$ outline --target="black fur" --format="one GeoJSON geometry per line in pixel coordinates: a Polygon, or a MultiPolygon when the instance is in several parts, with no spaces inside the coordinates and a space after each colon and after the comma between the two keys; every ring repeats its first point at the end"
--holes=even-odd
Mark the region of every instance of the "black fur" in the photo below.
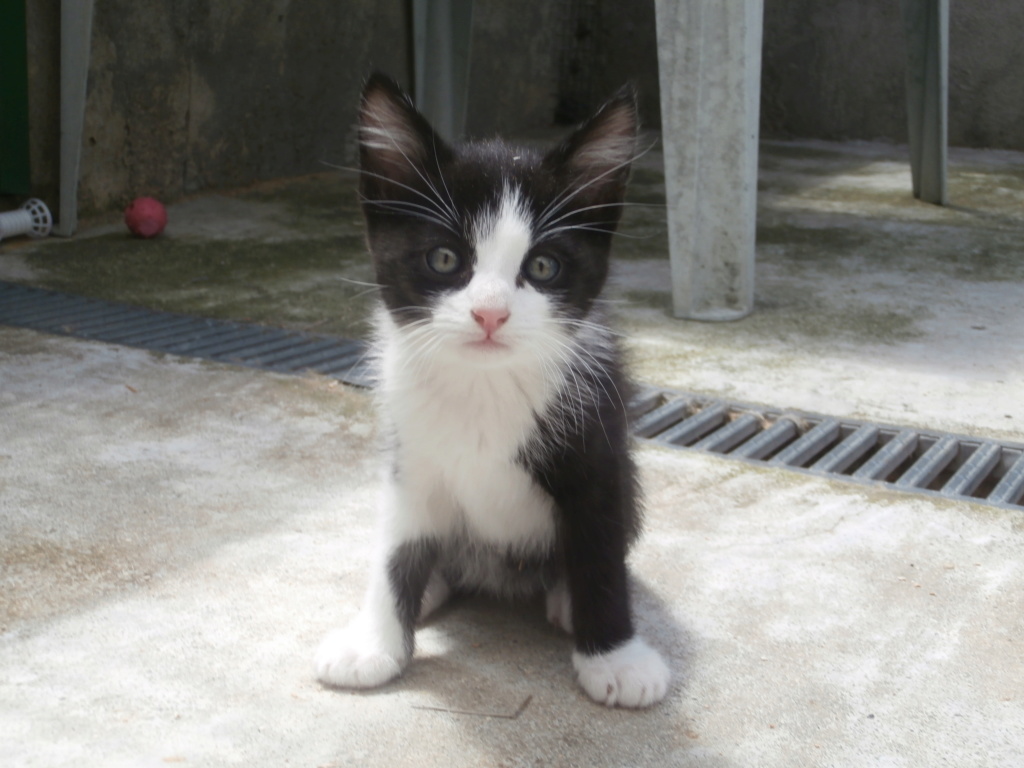
{"type": "MultiPolygon", "coordinates": [[[[548,222],[547,234],[534,243],[527,257],[540,254],[556,256],[562,267],[554,280],[534,287],[551,295],[563,316],[574,319],[595,318],[594,306],[607,276],[611,238],[618,224],[631,155],[622,162],[587,155],[596,140],[614,131],[624,145],[634,139],[636,127],[635,93],[626,88],[564,142],[544,155],[493,141],[450,147],[440,139],[391,79],[375,74],[365,86],[361,119],[363,133],[361,191],[368,239],[384,303],[400,325],[424,317],[437,295],[467,286],[475,268],[468,225],[483,209],[493,207],[502,191],[501,180],[511,179],[531,202],[534,223],[548,222]],[[426,255],[439,246],[451,249],[462,258],[459,270],[442,276],[427,266],[426,255]],[[393,148],[378,141],[381,114],[397,122],[401,130],[393,148]],[[567,203],[554,217],[548,212],[560,199],[567,203]]],[[[435,563],[455,587],[474,586],[457,565],[469,561],[479,564],[481,571],[506,571],[511,592],[552,586],[560,577],[567,580],[573,604],[572,616],[578,651],[591,655],[612,650],[633,636],[625,557],[641,526],[636,471],[631,458],[625,404],[629,388],[611,335],[578,375],[587,380],[565,384],[571,402],[571,387],[584,387],[596,400],[581,405],[575,429],[564,429],[564,400],[557,399],[548,413],[537,414],[536,431],[518,458],[537,484],[555,501],[557,536],[553,551],[490,551],[467,540],[415,542],[398,546],[389,559],[390,582],[409,647],[427,578],[435,563]]]]}
{"type": "Polygon", "coordinates": [[[586,414],[583,428],[566,434],[552,429],[547,419],[541,419],[536,441],[546,448],[524,451],[521,459],[539,484],[552,496],[560,515],[557,551],[572,598],[572,616],[577,649],[588,654],[607,652],[633,636],[625,563],[626,552],[639,535],[642,522],[636,469],[628,450],[628,424],[624,406],[629,390],[617,360],[610,360],[592,373],[602,379],[593,383],[594,390],[606,394],[586,414]]]}
{"type": "Polygon", "coordinates": [[[582,318],[589,312],[606,279],[611,238],[618,225],[629,167],[602,168],[588,176],[577,161],[582,150],[604,126],[610,113],[627,112],[635,127],[635,92],[625,88],[598,114],[560,145],[543,156],[530,149],[512,147],[499,140],[448,146],[431,128],[391,79],[377,73],[370,78],[363,93],[362,131],[374,128],[374,107],[382,103],[404,120],[409,133],[417,141],[387,154],[362,145],[360,189],[368,239],[384,301],[399,322],[411,322],[422,317],[433,295],[465,287],[472,275],[473,262],[468,225],[483,210],[493,206],[502,190],[500,183],[505,178],[519,186],[530,201],[535,220],[568,189],[576,190],[561,225],[581,225],[589,229],[554,234],[535,245],[532,252],[556,255],[564,267],[554,281],[536,288],[558,295],[566,315],[582,318]],[[462,256],[463,267],[455,274],[441,276],[425,265],[425,255],[438,246],[450,247],[462,256]],[[422,208],[431,207],[432,189],[441,191],[455,214],[445,227],[422,208]]]}
{"type": "Polygon", "coordinates": [[[414,644],[414,626],[419,614],[423,595],[433,567],[437,559],[438,548],[437,543],[429,540],[422,540],[404,544],[396,548],[391,554],[388,561],[388,575],[391,589],[395,600],[398,616],[404,632],[404,642],[407,654],[412,655],[414,644]]]}

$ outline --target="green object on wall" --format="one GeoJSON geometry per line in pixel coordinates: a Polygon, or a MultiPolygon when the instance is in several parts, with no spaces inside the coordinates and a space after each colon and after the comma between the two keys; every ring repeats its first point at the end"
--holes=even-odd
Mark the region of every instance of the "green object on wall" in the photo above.
{"type": "Polygon", "coordinates": [[[0,5],[0,193],[11,194],[28,194],[30,190],[27,55],[25,17],[25,6],[21,0],[1,0],[0,5]]]}

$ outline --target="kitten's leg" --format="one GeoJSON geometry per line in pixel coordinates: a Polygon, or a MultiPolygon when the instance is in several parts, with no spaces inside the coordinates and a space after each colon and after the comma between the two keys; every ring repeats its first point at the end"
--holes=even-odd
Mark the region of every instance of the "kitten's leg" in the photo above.
{"type": "Polygon", "coordinates": [[[600,557],[590,554],[590,563],[577,561],[575,573],[570,570],[570,589],[576,646],[572,659],[581,685],[591,698],[608,706],[645,707],[660,701],[666,694],[670,673],[659,654],[634,633],[631,620],[624,560],[606,560],[602,566],[600,557]]]}
{"type": "Polygon", "coordinates": [[[608,706],[645,707],[660,701],[666,695],[670,673],[660,655],[633,632],[624,561],[607,562],[594,568],[585,565],[570,576],[573,621],[575,628],[576,646],[572,659],[581,685],[591,698],[608,706]]]}
{"type": "MultiPolygon", "coordinates": [[[[645,707],[660,701],[666,695],[670,674],[660,654],[633,633],[625,560],[627,545],[622,509],[631,502],[613,472],[605,472],[603,484],[592,481],[599,474],[580,467],[564,466],[546,476],[559,481],[548,486],[564,517],[563,546],[576,648],[572,656],[580,684],[591,698],[608,706],[645,707]]],[[[604,457],[609,465],[615,460],[610,457],[604,457]]]]}
{"type": "Polygon", "coordinates": [[[397,676],[408,663],[413,651],[414,624],[419,613],[424,591],[436,557],[436,547],[426,539],[386,547],[376,563],[364,604],[358,616],[349,627],[329,633],[322,643],[314,660],[316,677],[328,685],[351,688],[368,688],[382,685],[397,676]]]}
{"type": "Polygon", "coordinates": [[[427,583],[422,600],[418,618],[418,621],[423,622],[446,602],[451,594],[451,588],[439,569],[435,568],[432,572],[427,583]]]}

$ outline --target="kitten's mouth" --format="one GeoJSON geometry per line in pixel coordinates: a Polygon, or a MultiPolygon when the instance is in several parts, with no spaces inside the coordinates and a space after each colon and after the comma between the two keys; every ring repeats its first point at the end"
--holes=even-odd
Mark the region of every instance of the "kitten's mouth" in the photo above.
{"type": "Polygon", "coordinates": [[[482,339],[478,339],[473,341],[467,342],[466,346],[473,349],[488,351],[506,350],[510,346],[489,336],[482,339]]]}

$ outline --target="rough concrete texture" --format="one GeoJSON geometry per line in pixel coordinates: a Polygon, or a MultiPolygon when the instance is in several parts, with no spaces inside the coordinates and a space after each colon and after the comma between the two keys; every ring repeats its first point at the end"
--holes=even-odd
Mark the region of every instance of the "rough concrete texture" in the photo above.
{"type": "MultiPolygon", "coordinates": [[[[542,607],[470,600],[451,605],[421,630],[415,662],[401,679],[380,691],[357,694],[323,689],[312,680],[310,658],[323,632],[353,616],[365,585],[378,483],[377,442],[369,395],[317,378],[293,378],[0,328],[0,723],[6,763],[16,766],[304,765],[459,766],[1019,766],[1024,760],[1024,518],[1017,512],[851,485],[647,445],[637,452],[647,499],[647,532],[631,558],[638,626],[669,659],[676,679],[666,702],[645,712],[595,707],[572,682],[569,640],[544,623],[542,607]]],[[[909,173],[892,147],[869,145],[767,145],[763,164],[758,309],[746,320],[721,326],[670,320],[659,209],[632,207],[621,242],[616,294],[635,368],[647,381],[773,404],[1024,440],[1024,342],[1020,337],[1024,156],[954,153],[952,208],[943,211],[909,200],[909,173]]],[[[230,240],[288,243],[306,233],[312,251],[323,238],[311,216],[302,227],[274,224],[289,208],[287,184],[276,202],[244,194],[220,200],[231,226],[217,235],[234,270],[245,262],[230,240]]],[[[0,276],[72,288],[76,253],[103,260],[85,238],[61,243],[3,243],[0,276]]],[[[197,203],[173,207],[162,253],[168,260],[215,239],[197,203]]],[[[294,282],[283,269],[258,278],[268,294],[282,289],[281,315],[288,318],[313,267],[299,260],[294,282]]],[[[657,157],[647,156],[636,174],[634,201],[658,200],[657,157]]],[[[101,228],[98,241],[113,249],[117,235],[101,228]]],[[[130,241],[142,259],[153,244],[130,241]]]]}
{"type": "MultiPolygon", "coordinates": [[[[811,0],[766,0],[762,92],[762,136],[830,139],[906,140],[905,74],[906,46],[899,3],[888,0],[843,0],[825,5],[811,0]]],[[[1017,53],[1017,31],[1024,22],[1024,6],[1015,0],[998,0],[986,3],[950,2],[949,59],[949,142],[958,146],[1024,149],[1020,105],[1024,99],[1024,65],[1017,53]]]]}
{"type": "MultiPolygon", "coordinates": [[[[953,149],[951,155],[950,206],[944,209],[913,200],[905,149],[882,144],[764,143],[759,184],[757,295],[754,314],[735,324],[667,323],[669,270],[663,258],[645,258],[642,240],[625,240],[631,262],[619,270],[618,288],[636,304],[622,314],[639,377],[688,390],[715,392],[741,400],[875,420],[1020,440],[1024,430],[1020,384],[1024,377],[1024,346],[1019,328],[1024,327],[1024,154],[953,149]]],[[[642,226],[636,234],[655,234],[642,226]]]]}
{"type": "MultiPolygon", "coordinates": [[[[199,190],[235,186],[285,175],[308,174],[351,161],[355,155],[356,107],[365,76],[378,68],[406,83],[410,72],[409,5],[403,1],[255,0],[244,3],[219,3],[208,0],[110,0],[96,4],[84,128],[79,204],[84,214],[122,208],[136,196],[149,194],[170,202],[199,190]]],[[[470,132],[477,135],[550,126],[555,106],[560,7],[537,1],[525,6],[483,1],[474,4],[473,105],[467,122],[470,132]]],[[[59,136],[59,3],[53,0],[30,3],[29,22],[33,189],[55,209],[59,136]]]]}
{"type": "MultiPolygon", "coordinates": [[[[331,2],[327,0],[251,0],[245,3],[215,3],[208,0],[108,0],[96,4],[83,149],[80,205],[84,212],[122,208],[135,196],[149,194],[172,201],[192,192],[319,170],[322,164],[351,162],[355,105],[363,77],[376,67],[405,80],[409,73],[406,4],[399,0],[331,2]]],[[[476,137],[548,128],[559,108],[562,118],[581,119],[628,79],[640,86],[642,121],[653,130],[660,122],[654,2],[598,3],[478,1],[474,3],[474,29],[467,128],[476,137]]],[[[905,48],[898,3],[891,0],[767,0],[765,4],[761,120],[763,136],[906,141],[905,48]]],[[[1024,150],[1024,60],[1018,53],[1024,6],[1017,0],[950,4],[950,142],[959,145],[1024,150]]],[[[27,5],[33,193],[56,209],[59,144],[59,1],[35,0],[27,5]]]]}
{"type": "Polygon", "coordinates": [[[487,138],[551,126],[553,120],[558,89],[557,76],[559,45],[563,38],[562,20],[566,4],[545,2],[504,3],[497,0],[473,2],[473,23],[470,46],[470,66],[465,130],[468,136],[487,138]]]}
{"type": "MultiPolygon", "coordinates": [[[[79,206],[86,213],[124,207],[134,197],[147,194],[171,201],[200,189],[243,184],[257,180],[322,170],[324,162],[341,163],[353,156],[355,112],[363,79],[374,66],[404,77],[409,66],[403,3],[266,0],[228,4],[197,0],[166,2],[109,1],[96,3],[89,66],[89,88],[84,120],[79,206]]],[[[30,4],[29,21],[33,186],[55,208],[58,144],[59,2],[47,0],[30,4]]]]}
{"type": "Polygon", "coordinates": [[[734,320],[750,314],[754,304],[759,109],[757,96],[761,67],[763,3],[755,0],[732,4],[709,2],[679,3],[663,0],[656,3],[662,111],[662,128],[673,307],[673,314],[679,318],[715,321],[734,320]]]}

